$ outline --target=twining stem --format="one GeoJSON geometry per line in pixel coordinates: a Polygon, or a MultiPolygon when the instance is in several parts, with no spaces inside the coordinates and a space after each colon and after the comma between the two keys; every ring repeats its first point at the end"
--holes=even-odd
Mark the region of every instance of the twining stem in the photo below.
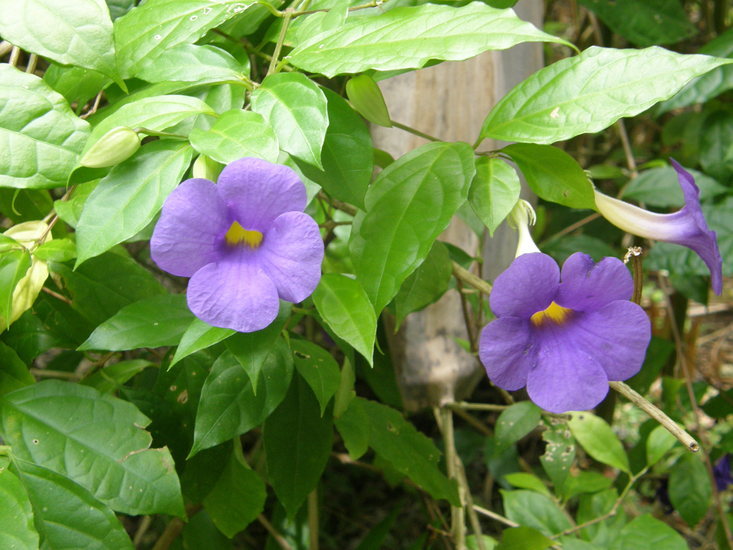
{"type": "Polygon", "coordinates": [[[474,510],[483,515],[506,525],[510,527],[518,527],[519,524],[501,515],[482,507],[478,505],[474,504],[473,506],[474,510]]]}
{"type": "Polygon", "coordinates": [[[457,481],[458,485],[459,499],[461,504],[457,506],[451,504],[451,536],[454,545],[457,550],[465,550],[465,507],[464,509],[466,487],[462,486],[457,471],[457,456],[454,437],[452,411],[446,407],[439,408],[435,406],[434,411],[435,418],[443,437],[445,457],[448,477],[457,481]]]}
{"type": "Polygon", "coordinates": [[[472,273],[461,266],[457,262],[452,262],[452,272],[455,277],[461,281],[473,287],[483,293],[487,295],[491,293],[492,286],[487,282],[472,273]]]}
{"type": "Polygon", "coordinates": [[[267,75],[274,74],[277,70],[280,55],[287,31],[294,12],[291,8],[287,8],[284,13],[282,25],[270,63],[268,68],[267,75]]]}
{"type": "Polygon", "coordinates": [[[317,489],[313,489],[308,495],[307,506],[309,533],[309,550],[319,550],[319,521],[318,498],[317,489]]]}
{"type": "Polygon", "coordinates": [[[693,452],[699,451],[700,447],[696,440],[663,412],[658,408],[630,387],[624,383],[619,381],[613,381],[608,383],[614,390],[621,394],[638,407],[663,426],[689,450],[693,452]]]}
{"type": "Polygon", "coordinates": [[[264,515],[260,514],[257,519],[260,523],[268,532],[273,538],[278,545],[282,550],[293,550],[292,546],[288,543],[286,539],[277,531],[267,519],[264,515]]]}

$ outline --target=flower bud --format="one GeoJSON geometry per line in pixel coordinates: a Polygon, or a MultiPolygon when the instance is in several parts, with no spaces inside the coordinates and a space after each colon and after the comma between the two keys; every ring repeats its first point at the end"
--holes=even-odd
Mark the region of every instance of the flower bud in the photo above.
{"type": "Polygon", "coordinates": [[[346,84],[346,93],[354,109],[369,121],[375,124],[386,127],[393,127],[387,107],[380,89],[374,80],[366,74],[362,74],[349,80],[346,84]]]}
{"type": "Polygon", "coordinates": [[[140,136],[133,129],[126,127],[115,127],[102,136],[84,155],[80,161],[80,165],[91,168],[102,168],[114,166],[124,161],[134,154],[139,148],[141,144],[140,136]]]}
{"type": "Polygon", "coordinates": [[[518,243],[515,258],[523,254],[536,252],[540,252],[531,235],[529,228],[530,225],[534,225],[536,221],[536,215],[530,203],[523,199],[519,199],[509,215],[508,220],[509,224],[517,230],[518,234],[518,243]]]}
{"type": "Polygon", "coordinates": [[[209,157],[202,154],[197,157],[193,164],[192,173],[193,178],[202,179],[206,179],[210,181],[216,181],[223,168],[223,166],[209,157]]]}

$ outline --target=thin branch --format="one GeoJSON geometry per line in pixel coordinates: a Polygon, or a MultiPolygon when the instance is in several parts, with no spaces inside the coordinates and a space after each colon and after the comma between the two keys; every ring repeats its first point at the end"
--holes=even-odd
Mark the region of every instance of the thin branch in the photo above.
{"type": "Polygon", "coordinates": [[[519,527],[519,524],[507,518],[487,509],[475,504],[473,506],[474,510],[480,514],[495,520],[506,525],[510,527],[519,527]]]}
{"type": "Polygon", "coordinates": [[[438,138],[411,127],[395,121],[391,120],[393,126],[407,132],[432,142],[439,142],[442,141],[438,138]]]}
{"type": "Polygon", "coordinates": [[[487,282],[464,268],[455,262],[452,262],[452,272],[455,277],[461,281],[487,295],[491,293],[492,286],[487,282]]]}
{"type": "Polygon", "coordinates": [[[286,539],[277,531],[267,519],[264,515],[260,514],[257,519],[264,527],[270,534],[278,545],[283,550],[293,550],[292,546],[288,543],[286,539]]]}

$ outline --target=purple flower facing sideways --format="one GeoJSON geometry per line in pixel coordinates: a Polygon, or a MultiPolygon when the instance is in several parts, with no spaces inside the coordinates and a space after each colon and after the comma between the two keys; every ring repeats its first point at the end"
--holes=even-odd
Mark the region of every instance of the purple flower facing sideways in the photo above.
{"type": "Polygon", "coordinates": [[[718,247],[716,233],[709,229],[700,206],[699,191],[692,175],[674,160],[669,159],[678,175],[678,180],[684,194],[685,206],[678,211],[670,214],[653,213],[595,191],[595,198],[597,209],[606,219],[624,231],[641,237],[683,245],[693,250],[703,259],[711,274],[712,287],[716,294],[720,295],[722,291],[722,260],[718,247]]]}
{"type": "Polygon", "coordinates": [[[274,321],[278,313],[280,299],[292,302],[300,302],[311,294],[320,280],[324,247],[316,222],[303,211],[306,205],[305,186],[290,168],[254,158],[245,158],[229,163],[221,173],[216,184],[206,179],[190,179],[183,182],[167,197],[151,240],[151,257],[160,268],[174,275],[191,278],[187,290],[187,305],[197,317],[213,326],[229,328],[242,332],[253,332],[264,328],[274,321]]]}
{"type": "Polygon", "coordinates": [[[731,475],[730,454],[726,454],[718,460],[713,469],[714,477],[718,491],[725,491],[733,482],[733,478],[731,475]]]}
{"type": "Polygon", "coordinates": [[[512,391],[526,386],[530,397],[538,406],[555,413],[589,409],[601,402],[608,392],[608,382],[624,380],[639,372],[651,334],[650,321],[641,307],[629,301],[633,291],[633,281],[627,268],[617,258],[605,258],[596,264],[587,254],[575,253],[566,260],[561,270],[550,256],[538,252],[520,255],[495,281],[490,297],[490,306],[497,318],[484,328],[480,336],[479,356],[492,382],[501,388],[512,391]]]}

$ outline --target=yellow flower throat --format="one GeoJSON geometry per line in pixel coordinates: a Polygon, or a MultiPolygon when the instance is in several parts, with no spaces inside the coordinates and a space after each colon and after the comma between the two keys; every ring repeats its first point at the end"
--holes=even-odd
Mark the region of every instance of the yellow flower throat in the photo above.
{"type": "Polygon", "coordinates": [[[226,243],[230,246],[247,246],[253,249],[259,247],[263,239],[263,234],[256,230],[248,230],[243,227],[237,221],[233,221],[225,236],[226,243]]]}
{"type": "Polygon", "coordinates": [[[553,301],[545,310],[539,311],[533,314],[530,319],[535,326],[541,326],[546,323],[550,322],[559,325],[565,323],[573,312],[574,310],[560,306],[553,301]]]}

